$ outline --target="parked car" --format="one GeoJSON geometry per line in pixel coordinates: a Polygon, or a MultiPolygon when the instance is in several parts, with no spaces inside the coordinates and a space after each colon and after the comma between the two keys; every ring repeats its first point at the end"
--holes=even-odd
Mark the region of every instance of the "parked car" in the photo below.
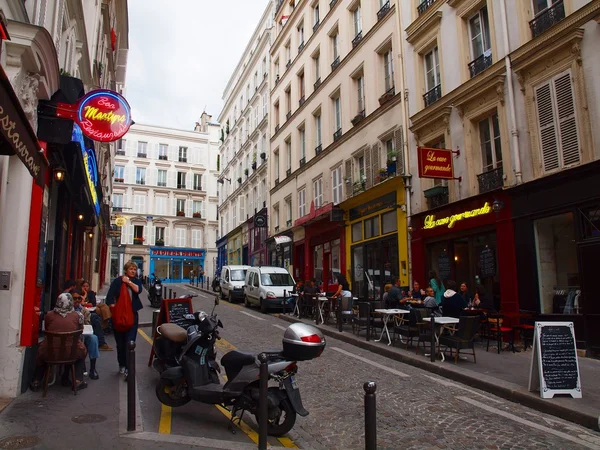
{"type": "Polygon", "coordinates": [[[246,274],[246,283],[244,295],[244,302],[246,306],[256,305],[260,306],[261,312],[267,312],[269,308],[282,308],[282,305],[287,304],[289,296],[293,291],[295,286],[295,281],[286,268],[264,266],[262,267],[251,267],[246,274]]]}
{"type": "Polygon", "coordinates": [[[244,289],[247,271],[251,267],[244,265],[232,265],[230,266],[223,266],[220,279],[220,292],[221,298],[227,299],[229,302],[240,301],[244,298],[244,289]]]}

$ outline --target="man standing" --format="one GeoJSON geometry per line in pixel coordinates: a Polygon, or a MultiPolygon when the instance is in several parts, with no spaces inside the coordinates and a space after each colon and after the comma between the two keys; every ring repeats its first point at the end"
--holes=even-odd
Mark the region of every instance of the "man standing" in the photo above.
{"type": "Polygon", "coordinates": [[[191,282],[193,285],[194,279],[194,271],[192,268],[189,273],[190,284],[191,282]]]}

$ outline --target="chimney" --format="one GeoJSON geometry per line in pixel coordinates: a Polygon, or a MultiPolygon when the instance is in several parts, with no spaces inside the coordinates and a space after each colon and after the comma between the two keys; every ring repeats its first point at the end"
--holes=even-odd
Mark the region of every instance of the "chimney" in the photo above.
{"type": "Polygon", "coordinates": [[[200,131],[203,132],[208,132],[208,126],[209,124],[212,120],[212,116],[203,111],[203,112],[200,118],[200,131]]]}

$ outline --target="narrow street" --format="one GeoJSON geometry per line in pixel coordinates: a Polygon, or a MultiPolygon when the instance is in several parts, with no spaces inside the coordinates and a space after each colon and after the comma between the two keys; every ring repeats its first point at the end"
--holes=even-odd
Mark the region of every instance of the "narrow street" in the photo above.
{"type": "MultiPolygon", "coordinates": [[[[368,380],[377,382],[377,421],[378,448],[385,449],[409,448],[473,448],[559,448],[563,449],[600,448],[600,434],[581,427],[421,370],[368,352],[337,340],[328,338],[326,350],[319,359],[298,363],[299,371],[297,377],[305,407],[311,414],[305,418],[299,417],[289,437],[299,448],[330,449],[364,449],[363,432],[364,428],[363,383],[368,380]]],[[[224,325],[219,346],[219,358],[226,350],[234,348],[254,352],[281,347],[283,332],[288,324],[280,320],[274,315],[263,315],[258,310],[222,301],[216,310],[224,325]]],[[[202,418],[189,412],[202,405],[189,404],[171,412],[171,433],[204,429],[208,420],[211,428],[226,428],[226,420],[217,420],[214,412],[202,418]]],[[[211,311],[215,297],[192,290],[182,285],[176,285],[172,288],[180,295],[187,293],[200,294],[194,301],[194,308],[211,311]]],[[[157,410],[144,411],[144,415],[160,413],[158,401],[149,404],[157,410]]],[[[253,417],[244,416],[249,425],[256,427],[253,417]]]]}

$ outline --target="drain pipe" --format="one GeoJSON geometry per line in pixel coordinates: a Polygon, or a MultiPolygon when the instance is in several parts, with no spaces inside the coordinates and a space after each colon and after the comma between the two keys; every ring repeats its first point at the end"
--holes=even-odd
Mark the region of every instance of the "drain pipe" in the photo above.
{"type": "Polygon", "coordinates": [[[506,69],[508,90],[511,125],[512,149],[512,153],[516,182],[516,184],[522,184],[522,177],[519,142],[519,135],[517,126],[515,106],[515,102],[513,82],[513,72],[511,64],[508,31],[506,4],[506,0],[500,0],[502,18],[503,40],[505,51],[505,63],[506,69]]]}

